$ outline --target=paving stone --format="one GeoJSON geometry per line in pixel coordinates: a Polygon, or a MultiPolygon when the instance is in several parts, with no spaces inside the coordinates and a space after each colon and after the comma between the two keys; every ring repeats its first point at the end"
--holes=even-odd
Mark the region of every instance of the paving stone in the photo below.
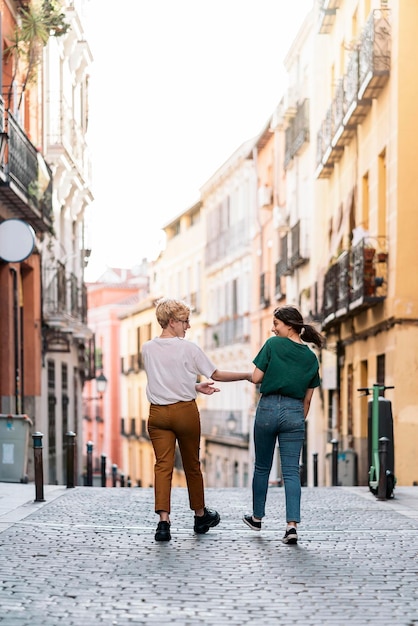
{"type": "Polygon", "coordinates": [[[364,626],[368,624],[410,626],[418,625],[418,488],[396,488],[394,500],[380,502],[365,488],[302,488],[302,523],[299,528],[300,539],[297,546],[285,546],[281,541],[284,529],[284,490],[276,488],[269,490],[266,515],[261,533],[254,533],[241,522],[242,514],[250,510],[251,492],[247,489],[207,489],[207,506],[220,510],[221,524],[204,535],[193,535],[193,513],[189,509],[186,489],[174,489],[172,499],[172,542],[158,544],[153,538],[158,517],[153,513],[153,489],[111,489],[80,487],[68,490],[59,488],[48,490],[47,501],[41,505],[25,500],[29,493],[27,484],[24,495],[16,496],[16,507],[10,511],[0,482],[0,623],[9,626],[100,626],[157,625],[205,626],[288,625],[298,623],[308,626],[364,626]]]}

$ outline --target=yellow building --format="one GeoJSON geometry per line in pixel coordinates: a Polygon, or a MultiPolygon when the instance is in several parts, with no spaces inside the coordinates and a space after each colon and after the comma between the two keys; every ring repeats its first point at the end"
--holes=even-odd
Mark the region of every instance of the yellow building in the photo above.
{"type": "Polygon", "coordinates": [[[413,0],[380,2],[369,0],[323,0],[319,12],[316,69],[317,84],[316,93],[316,205],[322,229],[320,243],[322,254],[317,272],[325,272],[323,300],[323,326],[328,342],[327,371],[331,382],[324,391],[324,433],[339,440],[340,448],[355,449],[358,461],[358,484],[367,484],[369,463],[367,448],[368,421],[366,400],[357,390],[361,387],[370,387],[375,383],[395,387],[384,394],[392,403],[394,425],[395,471],[399,485],[410,485],[417,481],[416,443],[418,436],[418,395],[415,381],[418,369],[416,351],[418,340],[418,285],[413,275],[418,258],[415,233],[418,226],[418,213],[414,209],[418,188],[415,158],[415,148],[418,122],[414,111],[418,97],[418,76],[414,67],[418,17],[418,4],[413,0]]]}
{"type": "MultiPolygon", "coordinates": [[[[147,378],[143,368],[141,355],[143,343],[159,335],[161,331],[155,316],[155,304],[159,297],[170,297],[182,299],[192,307],[191,326],[186,337],[203,347],[204,325],[202,314],[204,310],[206,293],[203,272],[205,237],[201,202],[197,202],[165,226],[166,242],[165,250],[153,265],[151,273],[150,295],[131,310],[121,320],[122,377],[121,382],[122,413],[124,426],[123,451],[123,472],[131,477],[132,484],[148,487],[154,485],[154,454],[147,430],[149,404],[146,395],[147,378]]],[[[177,449],[172,483],[173,487],[185,487],[186,483],[179,452],[177,449]]],[[[200,407],[204,406],[205,399],[202,395],[197,400],[200,407]]]]}

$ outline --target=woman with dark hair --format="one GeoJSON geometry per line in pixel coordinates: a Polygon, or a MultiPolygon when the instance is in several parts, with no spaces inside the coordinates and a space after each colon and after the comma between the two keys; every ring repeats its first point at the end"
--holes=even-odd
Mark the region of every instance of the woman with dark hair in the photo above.
{"type": "Polygon", "coordinates": [[[252,530],[260,531],[265,511],[268,484],[277,439],[279,446],[285,493],[287,527],[282,541],[287,544],[296,544],[298,539],[297,532],[297,525],[300,521],[300,509],[301,489],[299,469],[299,462],[305,434],[305,423],[314,390],[320,384],[318,359],[307,343],[313,343],[318,347],[322,347],[323,339],[313,326],[304,323],[302,315],[295,307],[287,305],[274,310],[272,333],[276,335],[267,340],[253,361],[255,367],[252,377],[252,383],[261,384],[260,389],[261,396],[257,407],[254,428],[255,463],[252,487],[253,497],[253,515],[244,515],[243,520],[252,530]]]}

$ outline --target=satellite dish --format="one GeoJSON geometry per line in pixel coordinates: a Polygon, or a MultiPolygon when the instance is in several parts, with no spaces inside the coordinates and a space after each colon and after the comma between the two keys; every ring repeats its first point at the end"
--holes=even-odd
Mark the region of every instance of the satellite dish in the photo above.
{"type": "Polygon", "coordinates": [[[32,227],[22,220],[12,218],[4,221],[0,224],[0,257],[7,262],[19,262],[24,260],[32,254],[35,244],[35,233],[32,227]]]}

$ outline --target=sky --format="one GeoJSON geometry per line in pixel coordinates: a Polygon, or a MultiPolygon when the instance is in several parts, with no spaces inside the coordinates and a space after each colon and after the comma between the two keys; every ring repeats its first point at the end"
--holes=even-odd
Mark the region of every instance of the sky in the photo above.
{"type": "Polygon", "coordinates": [[[94,59],[90,72],[88,145],[91,151],[94,201],[88,210],[87,246],[93,249],[85,275],[88,281],[96,280],[109,267],[134,268],[145,258],[153,261],[164,244],[163,227],[199,200],[199,189],[242,143],[259,134],[279,102],[286,88],[285,57],[314,0],[126,0],[118,6],[113,0],[88,0],[85,21],[86,37],[94,59]]]}

